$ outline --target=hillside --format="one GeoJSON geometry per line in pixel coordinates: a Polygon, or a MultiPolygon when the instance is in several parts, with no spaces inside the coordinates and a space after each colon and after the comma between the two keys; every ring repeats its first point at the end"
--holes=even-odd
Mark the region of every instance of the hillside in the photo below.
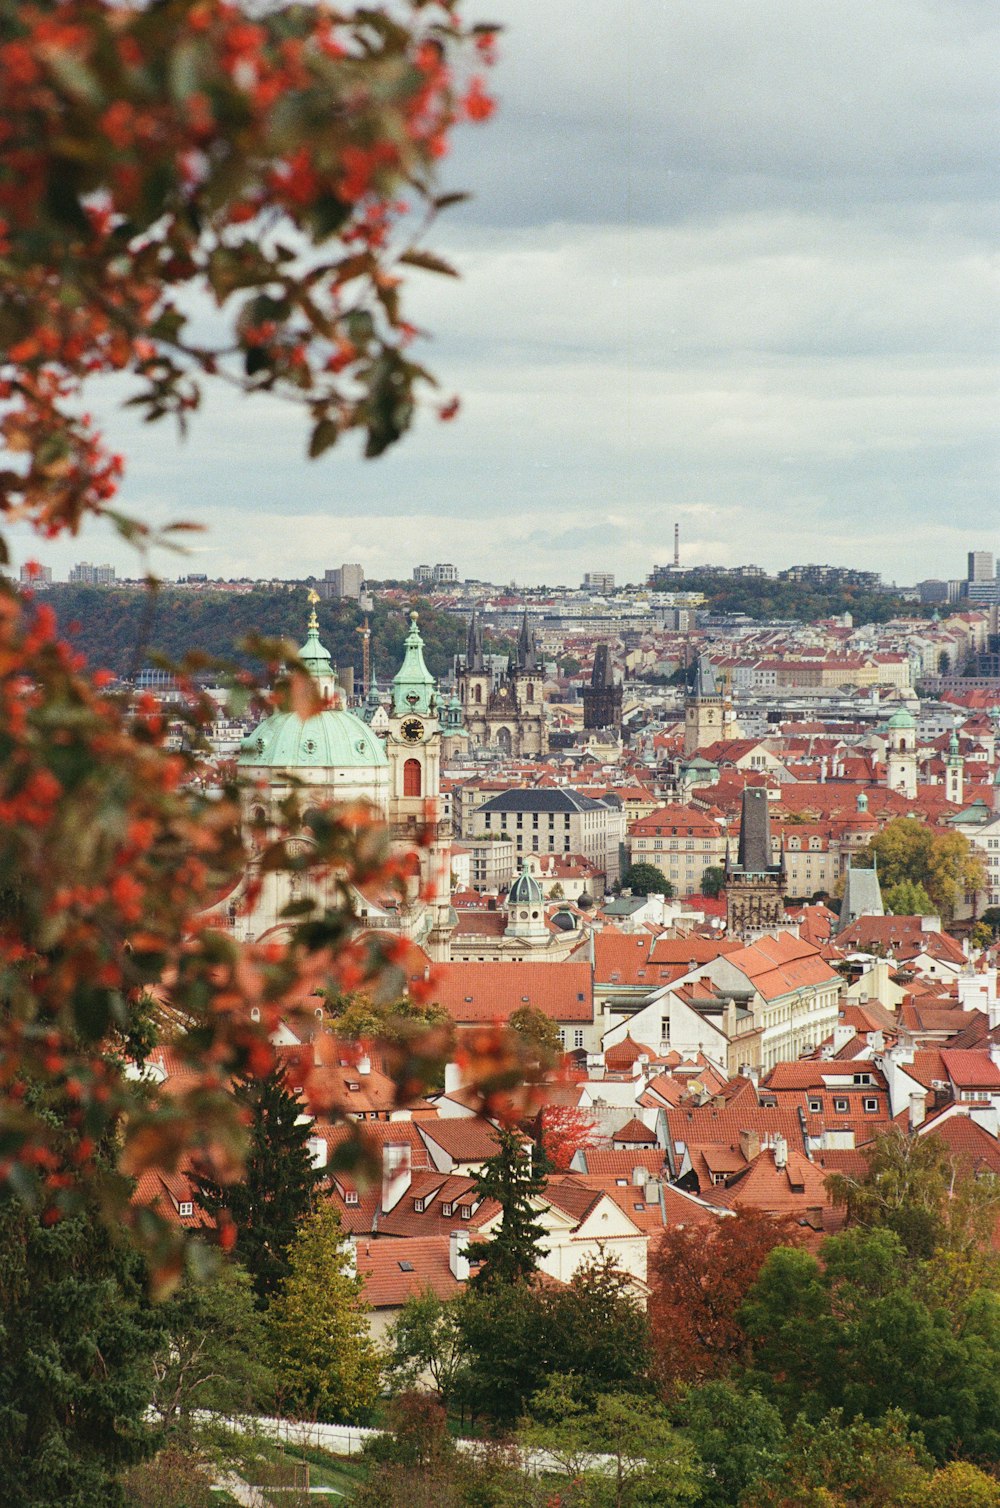
{"type": "MultiPolygon", "coordinates": [[[[194,592],[165,586],[153,594],[140,587],[98,588],[58,584],[45,593],[61,627],[92,666],[108,668],[122,675],[132,675],[159,654],[176,661],[192,650],[250,665],[250,658],[238,650],[240,641],[250,634],[289,638],[298,645],[304,641],[308,614],[306,588],[256,587],[248,593],[194,592]]],[[[353,665],[360,681],[362,646],[357,630],[363,618],[356,604],[347,600],[317,603],[321,637],[336,666],[353,665]]],[[[465,620],[436,610],[427,601],[416,601],[428,668],[438,677],[450,674],[453,655],[465,648],[465,620]]],[[[381,682],[389,681],[401,662],[407,625],[406,613],[397,606],[377,602],[370,618],[373,670],[381,682]]]]}

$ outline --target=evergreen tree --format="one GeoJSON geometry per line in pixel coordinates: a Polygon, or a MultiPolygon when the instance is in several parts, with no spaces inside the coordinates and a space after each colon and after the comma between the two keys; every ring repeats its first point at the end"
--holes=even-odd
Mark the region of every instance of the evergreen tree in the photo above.
{"type": "Polygon", "coordinates": [[[266,1078],[248,1078],[237,1082],[234,1093],[250,1116],[250,1145],[242,1181],[225,1187],[208,1179],[197,1180],[197,1202],[213,1216],[227,1208],[238,1229],[235,1254],[250,1273],[259,1301],[265,1305],[274,1295],[289,1272],[288,1250],[302,1221],[314,1208],[317,1188],[325,1176],[314,1167],[307,1145],[309,1123],[298,1123],[303,1109],[297,1097],[286,1087],[281,1070],[276,1068],[266,1078]]]}
{"type": "Polygon", "coordinates": [[[631,890],[633,895],[645,897],[651,894],[658,894],[670,899],[674,893],[674,887],[658,866],[647,862],[639,862],[631,865],[622,878],[622,888],[631,890]]]}
{"type": "Polygon", "coordinates": [[[360,1278],[348,1268],[348,1253],[337,1211],[327,1205],[302,1224],[289,1253],[290,1270],[280,1293],[274,1298],[266,1315],[274,1368],[287,1406],[305,1416],[331,1422],[360,1419],[373,1407],[379,1395],[380,1367],[378,1352],[369,1334],[360,1278]]]}
{"type": "Polygon", "coordinates": [[[516,1130],[499,1129],[496,1134],[498,1152],[484,1162],[475,1184],[475,1192],[478,1199],[492,1198],[500,1204],[502,1212],[500,1226],[486,1248],[484,1264],[472,1280],[475,1287],[518,1284],[527,1281],[537,1268],[545,1229],[537,1218],[532,1199],[545,1191],[548,1167],[544,1154],[532,1148],[516,1130]]]}
{"type": "Polygon", "coordinates": [[[86,1206],[77,1214],[48,1223],[11,1195],[2,1195],[0,1207],[0,1502],[21,1508],[113,1508],[126,1502],[117,1481],[121,1469],[144,1456],[152,1441],[144,1417],[151,1391],[150,1355],[160,1338],[156,1320],[143,1299],[143,1264],[126,1240],[111,1240],[94,1207],[86,1206]]]}

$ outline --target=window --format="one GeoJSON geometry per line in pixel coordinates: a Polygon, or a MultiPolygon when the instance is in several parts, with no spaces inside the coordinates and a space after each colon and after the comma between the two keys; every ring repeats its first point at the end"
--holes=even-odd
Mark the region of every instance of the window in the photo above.
{"type": "Polygon", "coordinates": [[[344,1201],[346,1205],[355,1206],[359,1204],[359,1196],[356,1190],[350,1190],[345,1192],[344,1201]]]}
{"type": "Polygon", "coordinates": [[[581,1027],[574,1030],[574,1049],[582,1049],[584,1045],[584,1031],[581,1027]]]}
{"type": "Polygon", "coordinates": [[[400,1271],[406,1273],[413,1272],[414,1268],[412,1262],[405,1260],[399,1260],[398,1265],[400,1271]]]}
{"type": "Polygon", "coordinates": [[[468,1204],[463,1204],[461,1207],[461,1217],[464,1219],[469,1219],[472,1215],[472,1206],[468,1204]]]}
{"type": "Polygon", "coordinates": [[[846,1113],[849,1108],[849,1101],[845,1098],[835,1098],[834,1103],[834,1109],[839,1113],[846,1113]]]}
{"type": "Polygon", "coordinates": [[[416,1198],[413,1202],[415,1212],[422,1213],[425,1207],[425,1202],[423,1198],[416,1198]]]}
{"type": "Polygon", "coordinates": [[[414,758],[410,758],[405,761],[403,769],[403,797],[419,797],[422,793],[422,771],[420,761],[414,758]]]}
{"type": "Polygon", "coordinates": [[[879,1105],[877,1098],[864,1098],[864,1110],[867,1112],[877,1112],[879,1105]]]}
{"type": "Polygon", "coordinates": [[[453,1205],[450,1201],[442,1204],[442,1214],[446,1217],[451,1216],[453,1209],[453,1205]]]}
{"type": "Polygon", "coordinates": [[[814,1113],[818,1113],[822,1111],[822,1103],[821,1099],[811,1097],[808,1102],[810,1112],[814,1113]]]}
{"type": "Polygon", "coordinates": [[[178,1208],[180,1217],[192,1217],[194,1213],[194,1209],[193,1202],[189,1201],[181,1201],[178,1208]]]}

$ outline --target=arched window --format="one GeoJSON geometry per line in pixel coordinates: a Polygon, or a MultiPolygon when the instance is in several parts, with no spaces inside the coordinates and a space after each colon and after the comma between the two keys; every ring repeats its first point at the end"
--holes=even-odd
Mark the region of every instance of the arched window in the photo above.
{"type": "Polygon", "coordinates": [[[476,704],[481,704],[482,700],[482,688],[480,684],[476,684],[474,687],[474,700],[476,704]]]}
{"type": "Polygon", "coordinates": [[[533,683],[528,683],[526,700],[529,702],[534,702],[535,698],[535,688],[533,683]]]}
{"type": "Polygon", "coordinates": [[[403,769],[403,797],[419,797],[422,793],[422,771],[420,761],[414,758],[410,758],[405,761],[403,769]]]}

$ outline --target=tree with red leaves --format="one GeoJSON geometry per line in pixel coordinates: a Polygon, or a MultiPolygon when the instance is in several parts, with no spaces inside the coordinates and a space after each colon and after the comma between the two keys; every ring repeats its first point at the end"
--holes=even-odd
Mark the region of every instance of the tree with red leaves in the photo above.
{"type": "Polygon", "coordinates": [[[540,1117],[541,1147],[555,1172],[567,1172],[577,1151],[592,1149],[598,1144],[596,1123],[578,1106],[550,1104],[543,1107],[540,1117]]]}
{"type": "Polygon", "coordinates": [[[747,1339],[736,1315],[757,1278],[769,1253],[778,1245],[796,1245],[795,1227],[756,1210],[742,1210],[732,1216],[722,1216],[708,1225],[676,1226],[667,1230],[649,1256],[650,1292],[648,1310],[654,1360],[653,1371],[667,1392],[680,1383],[696,1383],[725,1375],[743,1355],[747,1339]]]}
{"type": "MultiPolygon", "coordinates": [[[[208,0],[26,0],[0,7],[0,421],[8,461],[0,473],[0,514],[52,537],[101,516],[142,545],[150,527],[113,507],[124,461],[108,454],[80,404],[89,377],[125,373],[144,416],[188,422],[206,380],[283,396],[301,407],[313,457],[352,429],[363,434],[365,455],[378,456],[404,432],[431,377],[411,356],[417,333],[401,312],[404,276],[454,271],[421,243],[426,226],[456,195],[440,192],[437,173],[453,126],[491,114],[482,72],[492,59],[493,28],[465,25],[456,0],[403,0],[390,10],[208,0]],[[207,300],[216,307],[207,331],[192,312],[207,300]]],[[[59,638],[51,611],[0,580],[0,1187],[51,1224],[95,1203],[111,1226],[126,1221],[146,1252],[155,1286],[178,1282],[184,1257],[173,1223],[130,1198],[134,1176],[183,1164],[222,1184],[240,1172],[248,1135],[228,1088],[235,1077],[265,1077],[275,1062],[269,1038],[280,1018],[310,1020],[317,991],[349,992],[370,979],[395,996],[406,981],[401,944],[360,945],[351,900],[353,883],[407,884],[384,833],[362,812],[332,812],[313,830],[306,860],[290,846],[302,822],[296,801],[258,856],[260,872],[309,866],[335,880],[334,903],[321,913],[289,915],[284,941],[241,945],[205,915],[246,864],[234,773],[210,769],[204,735],[213,710],[183,672],[185,747],[168,749],[166,717],[152,696],[120,697],[59,638]],[[174,1096],[124,1070],[146,1050],[151,1028],[190,1071],[174,1096]]],[[[514,1104],[526,1056],[512,1033],[483,1034],[469,1071],[514,1104]]],[[[268,676],[284,659],[290,671],[258,710],[316,711],[316,689],[288,644],[257,644],[268,676]]],[[[437,1072],[445,1035],[395,1045],[386,1058],[404,1104],[437,1072]]],[[[220,1242],[230,1248],[235,1232],[220,1214],[220,1242]]]]}

